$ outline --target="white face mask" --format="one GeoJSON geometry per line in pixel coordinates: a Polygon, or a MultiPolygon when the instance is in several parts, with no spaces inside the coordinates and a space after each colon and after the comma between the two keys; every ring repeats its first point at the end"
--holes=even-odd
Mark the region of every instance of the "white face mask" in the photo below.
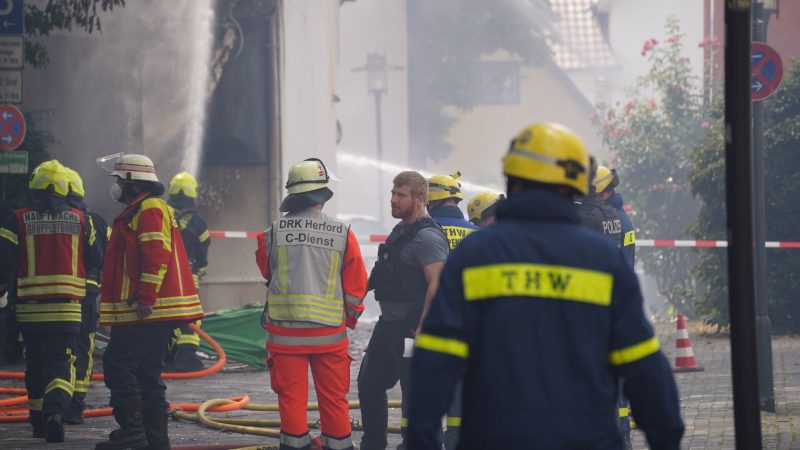
{"type": "Polygon", "coordinates": [[[116,183],[111,186],[109,192],[112,198],[116,201],[120,201],[120,200],[122,196],[122,188],[116,183]]]}

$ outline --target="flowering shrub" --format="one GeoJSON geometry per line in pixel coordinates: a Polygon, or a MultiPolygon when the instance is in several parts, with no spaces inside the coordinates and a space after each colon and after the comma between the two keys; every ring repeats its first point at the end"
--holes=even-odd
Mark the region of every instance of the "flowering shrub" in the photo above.
{"type": "MultiPolygon", "coordinates": [[[[600,105],[594,120],[611,155],[610,165],[617,168],[620,178],[618,190],[632,206],[632,215],[638,239],[671,239],[690,238],[688,228],[695,220],[699,208],[689,189],[688,177],[693,151],[710,128],[707,108],[703,105],[703,85],[691,71],[687,58],[683,55],[684,38],[676,18],[670,17],[666,23],[663,43],[654,38],[644,41],[641,53],[649,62],[650,69],[629,92],[627,102],[615,105],[600,105]]],[[[690,250],[669,248],[648,248],[637,251],[637,257],[647,273],[655,277],[661,294],[682,312],[694,312],[695,284],[690,273],[698,254],[690,250]]]]}

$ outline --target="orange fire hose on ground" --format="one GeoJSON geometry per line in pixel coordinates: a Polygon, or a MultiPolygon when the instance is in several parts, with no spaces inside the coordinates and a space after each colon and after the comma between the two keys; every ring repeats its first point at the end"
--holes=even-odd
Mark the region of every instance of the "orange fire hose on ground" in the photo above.
{"type": "MultiPolygon", "coordinates": [[[[19,423],[28,421],[28,408],[16,408],[10,409],[5,407],[21,405],[27,402],[27,391],[23,388],[0,388],[0,395],[22,395],[6,399],[0,400],[0,419],[0,423],[19,423]]],[[[194,331],[204,340],[210,344],[218,356],[217,362],[212,366],[199,371],[180,373],[162,373],[162,379],[192,379],[211,375],[222,369],[226,363],[226,356],[222,347],[204,331],[193,324],[188,325],[194,331]]],[[[229,399],[233,402],[210,409],[210,411],[223,412],[238,410],[249,403],[249,398],[246,394],[242,396],[229,399]]],[[[84,412],[84,417],[98,417],[111,415],[112,408],[102,408],[100,409],[88,410],[84,412]]],[[[192,404],[180,403],[170,405],[171,409],[177,408],[186,411],[196,412],[200,404],[192,404]]],[[[24,372],[16,372],[0,371],[0,379],[24,379],[24,372]]],[[[92,375],[92,380],[103,380],[103,373],[92,375]]]]}

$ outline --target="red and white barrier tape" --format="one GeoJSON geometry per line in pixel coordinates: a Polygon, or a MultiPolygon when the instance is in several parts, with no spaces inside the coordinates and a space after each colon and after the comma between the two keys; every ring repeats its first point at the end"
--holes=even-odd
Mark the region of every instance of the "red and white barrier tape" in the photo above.
{"type": "MultiPolygon", "coordinates": [[[[728,247],[727,241],[717,240],[654,240],[640,239],[636,241],[636,245],[640,247],[684,247],[697,248],[728,247]]],[[[229,238],[254,239],[258,236],[259,232],[232,231],[209,231],[210,236],[216,238],[229,238]]],[[[771,248],[800,248],[800,241],[767,241],[764,247],[771,248]]],[[[363,235],[358,237],[359,242],[381,243],[385,241],[387,237],[386,235],[363,235]]]]}

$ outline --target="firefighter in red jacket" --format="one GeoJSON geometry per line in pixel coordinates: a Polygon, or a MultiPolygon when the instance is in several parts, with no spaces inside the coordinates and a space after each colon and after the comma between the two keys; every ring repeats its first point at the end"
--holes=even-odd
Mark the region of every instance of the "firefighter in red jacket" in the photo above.
{"type": "Polygon", "coordinates": [[[81,327],[81,301],[86,295],[87,273],[95,271],[100,264],[100,257],[96,246],[88,244],[89,226],[83,212],[66,204],[69,183],[66,168],[56,160],[43,162],[34,170],[29,184],[31,200],[29,206],[16,210],[0,229],[0,296],[14,285],[16,290],[9,297],[13,304],[15,319],[22,333],[27,363],[25,378],[33,436],[52,442],[62,442],[64,438],[63,420],[67,417],[74,391],[75,375],[75,357],[71,351],[81,327]]]}
{"type": "Polygon", "coordinates": [[[320,209],[334,195],[327,187],[330,176],[324,164],[319,159],[308,159],[291,168],[287,184],[288,194],[279,210],[287,213],[259,235],[256,261],[269,286],[263,322],[268,332],[266,346],[270,354],[268,361],[272,389],[278,396],[281,425],[281,449],[311,449],[311,441],[307,427],[308,369],[310,365],[320,407],[323,449],[353,450],[347,394],[350,386],[350,367],[352,360],[348,353],[348,340],[345,327],[354,328],[364,307],[362,301],[366,293],[367,276],[359,245],[348,225],[324,214],[320,209]]]}
{"type": "Polygon", "coordinates": [[[166,386],[161,378],[164,355],[175,327],[202,318],[203,312],[192,277],[192,273],[177,224],[171,208],[160,197],[164,192],[164,186],[158,181],[152,161],[144,155],[124,154],[116,160],[112,174],[117,179],[110,192],[114,199],[126,205],[124,210],[115,218],[104,261],[101,292],[100,323],[111,326],[110,340],[103,357],[105,383],[111,393],[110,401],[119,429],[111,432],[108,441],[96,444],[95,450],[135,448],[168,449],[166,386]]]}

